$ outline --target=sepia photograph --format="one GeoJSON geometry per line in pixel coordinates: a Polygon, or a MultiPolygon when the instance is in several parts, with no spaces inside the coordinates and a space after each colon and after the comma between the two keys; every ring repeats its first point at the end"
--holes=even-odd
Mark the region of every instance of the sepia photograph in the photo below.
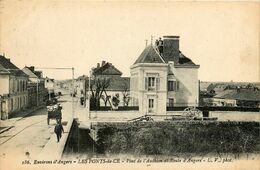
{"type": "Polygon", "coordinates": [[[260,7],[260,3],[256,1],[105,1],[69,0],[0,0],[0,170],[59,169],[152,169],[260,169],[260,7]]]}

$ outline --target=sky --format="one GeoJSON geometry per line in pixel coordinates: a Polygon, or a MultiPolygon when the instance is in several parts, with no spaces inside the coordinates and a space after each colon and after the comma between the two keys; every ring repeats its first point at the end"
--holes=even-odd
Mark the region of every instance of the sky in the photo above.
{"type": "MultiPolygon", "coordinates": [[[[151,35],[155,38],[165,35],[180,35],[180,51],[200,66],[199,73],[199,79],[203,81],[237,81],[260,82],[259,32],[260,28],[260,5],[256,2],[136,2],[101,2],[79,1],[48,1],[0,0],[0,53],[11,59],[14,64],[21,68],[32,65],[38,68],[55,67],[75,67],[75,78],[83,74],[88,75],[90,69],[103,60],[111,63],[122,72],[124,76],[130,76],[130,67],[145,48],[145,39],[150,43],[151,35]]],[[[42,69],[44,76],[60,79],[72,78],[71,70],[48,70],[42,69]]]]}

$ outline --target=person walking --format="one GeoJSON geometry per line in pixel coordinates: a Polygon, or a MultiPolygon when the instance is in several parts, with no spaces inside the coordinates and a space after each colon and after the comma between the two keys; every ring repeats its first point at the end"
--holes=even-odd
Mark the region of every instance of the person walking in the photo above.
{"type": "Polygon", "coordinates": [[[57,142],[59,142],[60,138],[62,137],[62,133],[64,133],[64,130],[62,125],[60,121],[59,120],[55,126],[54,131],[56,134],[57,138],[57,142]]]}

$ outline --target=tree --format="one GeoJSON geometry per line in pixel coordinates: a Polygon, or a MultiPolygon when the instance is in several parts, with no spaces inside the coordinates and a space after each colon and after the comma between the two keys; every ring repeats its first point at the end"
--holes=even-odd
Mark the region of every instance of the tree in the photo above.
{"type": "Polygon", "coordinates": [[[111,97],[110,95],[105,95],[107,94],[103,95],[102,94],[101,98],[104,102],[106,108],[107,105],[107,101],[108,103],[111,97]]]}
{"type": "Polygon", "coordinates": [[[90,86],[91,95],[90,100],[90,107],[91,109],[95,109],[95,110],[100,108],[100,100],[102,97],[102,95],[106,88],[108,88],[110,84],[110,79],[108,78],[102,78],[94,77],[94,80],[91,81],[90,86]]]}
{"type": "Polygon", "coordinates": [[[127,88],[126,87],[122,93],[123,95],[123,100],[124,106],[128,106],[130,99],[130,95],[127,88]]]}
{"type": "Polygon", "coordinates": [[[112,97],[112,100],[113,106],[117,108],[120,102],[119,95],[120,94],[116,93],[115,96],[112,97]]]}

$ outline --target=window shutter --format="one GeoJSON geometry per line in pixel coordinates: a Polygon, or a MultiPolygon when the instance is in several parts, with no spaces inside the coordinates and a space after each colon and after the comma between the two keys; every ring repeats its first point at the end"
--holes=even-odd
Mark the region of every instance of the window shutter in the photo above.
{"type": "Polygon", "coordinates": [[[148,90],[148,79],[149,78],[145,77],[145,90],[148,90]]]}
{"type": "Polygon", "coordinates": [[[180,90],[179,89],[179,81],[176,81],[176,91],[180,90]]]}
{"type": "Polygon", "coordinates": [[[160,90],[160,77],[157,77],[156,80],[156,90],[160,90]]]}

